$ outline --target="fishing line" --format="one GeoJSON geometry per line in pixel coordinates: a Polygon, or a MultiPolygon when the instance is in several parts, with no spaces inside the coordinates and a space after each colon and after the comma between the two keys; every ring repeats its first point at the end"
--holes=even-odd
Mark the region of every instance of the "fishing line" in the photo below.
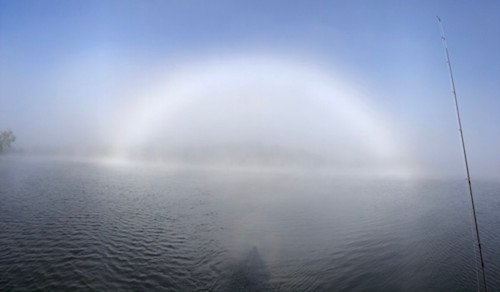
{"type": "Polygon", "coordinates": [[[442,43],[445,51],[446,61],[448,65],[449,73],[456,113],[459,133],[460,133],[461,145],[462,147],[464,160],[465,164],[466,178],[472,209],[473,216],[474,220],[475,232],[480,259],[484,287],[484,291],[487,292],[487,285],[485,269],[481,243],[477,218],[473,194],[468,163],[468,162],[461,121],[457,97],[452,69],[447,45],[443,27],[441,20],[439,16],[437,16],[438,23],[440,27],[442,43]]]}

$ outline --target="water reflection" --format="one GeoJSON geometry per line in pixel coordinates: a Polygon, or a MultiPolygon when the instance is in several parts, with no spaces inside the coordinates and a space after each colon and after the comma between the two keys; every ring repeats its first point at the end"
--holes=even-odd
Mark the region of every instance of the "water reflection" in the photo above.
{"type": "MultiPolygon", "coordinates": [[[[461,181],[347,180],[339,177],[288,173],[216,172],[152,168],[135,166],[118,170],[96,164],[62,160],[4,159],[0,165],[0,290],[54,291],[275,291],[471,291],[475,289],[476,278],[470,230],[469,202],[461,181]]],[[[485,184],[477,183],[478,204],[489,274],[498,275],[500,261],[498,229],[499,183],[485,184]]],[[[491,276],[490,287],[499,287],[498,277],[491,276]]]]}
{"type": "Polygon", "coordinates": [[[258,251],[257,247],[254,246],[249,252],[244,259],[237,263],[233,273],[231,276],[229,284],[228,291],[267,291],[271,290],[271,286],[269,283],[270,275],[268,267],[262,259],[258,251]]]}

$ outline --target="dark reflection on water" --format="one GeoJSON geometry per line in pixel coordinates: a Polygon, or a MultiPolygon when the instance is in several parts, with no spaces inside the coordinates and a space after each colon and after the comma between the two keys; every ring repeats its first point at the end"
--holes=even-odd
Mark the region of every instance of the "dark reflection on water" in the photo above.
{"type": "MultiPolygon", "coordinates": [[[[473,252],[469,203],[463,181],[420,181],[408,179],[347,179],[320,173],[274,173],[259,171],[211,171],[172,169],[140,165],[117,165],[57,160],[0,157],[0,290],[31,291],[89,290],[240,291],[471,291],[476,289],[476,277],[473,252]]],[[[500,238],[498,228],[500,221],[500,183],[475,181],[479,220],[483,237],[489,280],[492,289],[500,287],[500,238]]]]}
{"type": "Polygon", "coordinates": [[[272,289],[269,283],[270,276],[266,265],[260,256],[257,248],[253,247],[245,258],[233,267],[233,273],[231,276],[228,291],[268,291],[272,289]]]}

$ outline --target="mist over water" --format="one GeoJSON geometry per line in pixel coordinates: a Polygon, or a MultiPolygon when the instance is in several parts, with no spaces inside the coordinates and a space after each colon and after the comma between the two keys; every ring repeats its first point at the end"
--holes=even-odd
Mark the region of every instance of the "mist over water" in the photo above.
{"type": "Polygon", "coordinates": [[[278,58],[244,55],[236,57],[219,58],[211,61],[201,61],[171,74],[146,94],[138,96],[122,113],[119,125],[113,138],[115,155],[127,158],[160,159],[179,163],[251,166],[332,167],[341,169],[358,165],[366,168],[383,161],[388,168],[394,165],[402,167],[404,157],[399,151],[396,139],[388,132],[388,125],[384,124],[383,118],[361,101],[358,93],[342,84],[335,76],[324,70],[300,63],[296,60],[282,60],[278,58]]]}
{"type": "MultiPolygon", "coordinates": [[[[24,117],[26,113],[19,114],[7,113],[7,123],[18,137],[10,152],[18,154],[49,155],[110,160],[126,160],[206,167],[241,167],[326,169],[336,173],[409,176],[454,177],[462,174],[460,146],[453,130],[453,116],[449,114],[450,130],[427,128],[424,133],[415,130],[377,99],[377,95],[364,88],[360,80],[344,76],[342,67],[336,68],[311,55],[294,53],[247,51],[227,52],[202,56],[193,55],[160,64],[129,65],[135,72],[119,74],[116,62],[128,62],[111,56],[99,56],[89,64],[85,61],[73,61],[45,77],[46,93],[28,92],[48,101],[33,105],[36,110],[28,123],[24,117]],[[111,68],[104,70],[101,63],[112,62],[111,68]]],[[[483,159],[475,152],[471,157],[475,173],[482,177],[494,178],[491,166],[478,167],[483,159]]]]}
{"type": "Polygon", "coordinates": [[[0,290],[15,291],[117,291],[476,291],[477,269],[469,199],[463,182],[464,169],[453,104],[435,16],[438,11],[445,23],[455,75],[490,289],[499,287],[500,238],[497,231],[499,224],[500,122],[498,92],[500,28],[499,3],[451,3],[444,1],[398,5],[388,2],[331,1],[310,3],[206,2],[131,1],[43,2],[0,0],[0,135],[0,193],[0,290]]]}
{"type": "MultiPolygon", "coordinates": [[[[336,172],[388,173],[406,175],[418,169],[410,152],[393,132],[393,124],[380,108],[373,104],[359,86],[350,83],[332,70],[304,58],[250,53],[228,53],[215,57],[193,58],[168,69],[154,69],[156,76],[128,93],[122,91],[120,96],[105,96],[104,102],[86,101],[80,107],[76,104],[69,106],[59,105],[50,111],[59,113],[41,121],[45,125],[57,123],[52,130],[34,134],[21,130],[16,148],[19,153],[92,157],[107,159],[162,162],[177,165],[181,164],[207,166],[293,168],[327,168],[336,172]],[[59,114],[70,115],[60,124],[59,114]]],[[[102,95],[108,92],[98,88],[96,94],[102,95]]]]}
{"type": "MultiPolygon", "coordinates": [[[[11,151],[18,154],[55,155],[109,159],[160,162],[177,165],[181,164],[204,166],[295,168],[329,169],[333,172],[387,174],[406,176],[451,176],[462,175],[462,165],[452,110],[443,116],[448,122],[422,127],[432,121],[425,115],[417,117],[418,121],[404,119],[380,93],[375,92],[345,66],[307,52],[295,52],[283,47],[264,50],[250,47],[243,49],[228,50],[219,49],[211,53],[164,57],[158,62],[140,60],[128,55],[115,55],[99,50],[92,50],[70,56],[38,79],[32,88],[25,88],[16,82],[7,83],[2,96],[34,96],[38,98],[23,103],[12,100],[1,117],[4,125],[14,130],[18,138],[11,151]]],[[[470,157],[477,173],[482,177],[494,177],[492,161],[475,151],[470,157]]]]}

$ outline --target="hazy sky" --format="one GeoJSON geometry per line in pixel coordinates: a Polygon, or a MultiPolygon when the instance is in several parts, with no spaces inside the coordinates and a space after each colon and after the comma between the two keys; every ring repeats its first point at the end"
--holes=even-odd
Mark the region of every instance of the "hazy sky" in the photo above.
{"type": "Polygon", "coordinates": [[[335,163],[360,160],[434,173],[462,174],[463,170],[454,109],[436,15],[440,15],[445,26],[461,109],[472,174],[499,178],[500,171],[500,1],[134,1],[100,1],[0,1],[0,129],[13,129],[18,139],[14,146],[27,150],[41,148],[103,149],[116,152],[204,147],[224,152],[221,145],[246,153],[245,147],[267,149],[267,156],[275,152],[306,153],[312,157],[326,157],[335,163]]]}

